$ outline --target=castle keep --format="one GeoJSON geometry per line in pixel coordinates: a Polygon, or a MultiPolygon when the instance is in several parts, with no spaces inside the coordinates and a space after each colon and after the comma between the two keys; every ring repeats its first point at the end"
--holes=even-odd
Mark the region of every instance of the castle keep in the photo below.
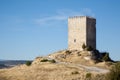
{"type": "Polygon", "coordinates": [[[68,49],[71,50],[82,50],[82,45],[85,44],[86,46],[90,46],[95,49],[96,49],[96,19],[91,17],[85,16],[75,16],[73,17],[69,17],[68,20],[68,49]]]}

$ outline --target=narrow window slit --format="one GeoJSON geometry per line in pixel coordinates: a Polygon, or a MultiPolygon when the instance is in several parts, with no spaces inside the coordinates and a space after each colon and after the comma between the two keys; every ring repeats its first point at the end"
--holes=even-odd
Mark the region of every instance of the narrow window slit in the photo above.
{"type": "Polygon", "coordinates": [[[74,42],[76,42],[76,39],[74,39],[74,42]]]}

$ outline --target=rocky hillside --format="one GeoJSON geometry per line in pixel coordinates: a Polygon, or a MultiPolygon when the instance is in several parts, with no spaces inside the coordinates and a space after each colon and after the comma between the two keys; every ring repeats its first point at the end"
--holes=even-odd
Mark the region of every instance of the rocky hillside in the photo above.
{"type": "Polygon", "coordinates": [[[0,69],[0,80],[104,80],[104,78],[105,74],[109,72],[109,68],[110,64],[109,63],[111,62],[105,62],[100,60],[100,56],[96,58],[96,57],[93,56],[94,52],[88,51],[75,51],[77,50],[71,51],[67,50],[63,50],[49,55],[44,57],[38,57],[31,63],[33,64],[25,65],[26,64],[22,65],[16,66],[12,68],[6,69],[0,69]]]}
{"type": "Polygon", "coordinates": [[[62,50],[64,51],[59,51],[54,53],[47,56],[49,58],[54,59],[61,62],[67,62],[71,63],[80,64],[91,66],[97,66],[107,68],[110,66],[108,64],[112,62],[113,62],[110,58],[109,56],[105,56],[108,54],[106,52],[102,53],[101,54],[98,50],[90,51],[83,51],[71,50],[73,51],[67,50],[62,50]]]}

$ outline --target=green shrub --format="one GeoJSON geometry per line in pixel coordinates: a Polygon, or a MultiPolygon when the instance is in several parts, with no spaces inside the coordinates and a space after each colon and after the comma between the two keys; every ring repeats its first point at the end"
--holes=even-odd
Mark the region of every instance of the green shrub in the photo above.
{"type": "Polygon", "coordinates": [[[53,59],[51,60],[47,60],[52,63],[56,63],[57,62],[53,59]]]}
{"type": "Polygon", "coordinates": [[[29,66],[33,63],[31,61],[27,61],[26,64],[28,66],[29,66]]]}
{"type": "Polygon", "coordinates": [[[110,61],[111,59],[109,57],[109,53],[105,52],[105,56],[103,56],[102,60],[105,61],[110,61]]]}
{"type": "Polygon", "coordinates": [[[43,59],[39,62],[47,62],[49,60],[47,59],[43,59]]]}
{"type": "Polygon", "coordinates": [[[71,54],[71,51],[67,50],[66,51],[65,53],[67,54],[71,54]]]}
{"type": "Polygon", "coordinates": [[[49,62],[54,63],[57,62],[53,59],[49,60],[47,59],[43,59],[39,62],[49,62]]]}
{"type": "Polygon", "coordinates": [[[109,73],[107,74],[106,79],[107,80],[120,80],[120,62],[117,63],[111,68],[109,73]]]}
{"type": "Polygon", "coordinates": [[[87,46],[89,47],[86,47],[87,51],[93,51],[94,50],[91,46],[87,46]]]}
{"type": "Polygon", "coordinates": [[[85,50],[86,46],[84,42],[82,46],[83,50],[85,50]]]}
{"type": "Polygon", "coordinates": [[[74,71],[70,74],[79,74],[79,72],[78,71],[74,71]]]}
{"type": "Polygon", "coordinates": [[[86,79],[91,79],[92,74],[91,73],[87,73],[86,75],[86,79]]]}

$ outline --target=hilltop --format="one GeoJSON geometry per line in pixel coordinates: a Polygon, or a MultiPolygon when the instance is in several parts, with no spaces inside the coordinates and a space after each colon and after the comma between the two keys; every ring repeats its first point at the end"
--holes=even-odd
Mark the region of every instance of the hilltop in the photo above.
{"type": "Polygon", "coordinates": [[[86,80],[90,78],[90,79],[95,80],[102,80],[104,79],[103,74],[105,77],[105,74],[109,72],[110,65],[112,65],[112,62],[110,61],[105,62],[105,61],[100,60],[100,55],[99,57],[95,57],[92,55],[96,52],[94,51],[83,51],[71,50],[73,51],[67,50],[62,50],[48,55],[48,56],[43,57],[39,57],[35,58],[35,60],[29,65],[28,66],[24,64],[25,65],[20,65],[7,69],[0,69],[0,80],[86,80]]]}

